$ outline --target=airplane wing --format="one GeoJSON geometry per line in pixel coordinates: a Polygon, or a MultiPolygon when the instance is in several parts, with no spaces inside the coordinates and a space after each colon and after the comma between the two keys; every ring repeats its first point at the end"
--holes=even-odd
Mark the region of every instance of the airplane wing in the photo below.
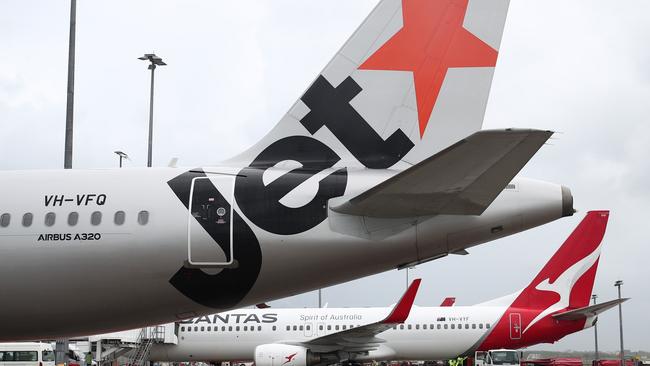
{"type": "Polygon", "coordinates": [[[408,317],[418,290],[421,280],[415,279],[388,316],[381,321],[342,331],[330,334],[300,343],[314,352],[331,352],[335,351],[356,352],[364,352],[376,349],[379,344],[386,341],[375,336],[398,324],[404,323],[408,317]]]}
{"type": "Polygon", "coordinates": [[[620,299],[617,299],[597,304],[564,312],[552,315],[553,318],[559,320],[576,320],[583,319],[588,317],[595,316],[625,301],[629,300],[629,298],[624,298],[620,299]]]}
{"type": "Polygon", "coordinates": [[[456,215],[480,215],[551,136],[553,131],[506,129],[504,130],[483,130],[473,134],[393,177],[349,200],[340,204],[333,200],[331,210],[344,214],[391,218],[445,214],[456,215]]]}

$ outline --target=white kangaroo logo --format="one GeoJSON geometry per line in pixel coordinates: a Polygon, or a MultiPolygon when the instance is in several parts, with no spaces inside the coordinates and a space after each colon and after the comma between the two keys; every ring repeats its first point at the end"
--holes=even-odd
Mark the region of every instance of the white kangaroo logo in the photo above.
{"type": "Polygon", "coordinates": [[[524,333],[533,325],[549,314],[568,307],[571,291],[574,285],[594,264],[599,258],[601,245],[599,245],[593,252],[571,266],[552,283],[550,283],[550,277],[542,281],[534,288],[540,291],[556,292],[561,297],[558,301],[552,304],[533,319],[524,330],[524,333]]]}

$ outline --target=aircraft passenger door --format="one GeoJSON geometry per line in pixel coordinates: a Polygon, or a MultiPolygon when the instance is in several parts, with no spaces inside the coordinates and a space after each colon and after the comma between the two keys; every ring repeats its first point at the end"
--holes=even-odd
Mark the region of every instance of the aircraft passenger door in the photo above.
{"type": "Polygon", "coordinates": [[[511,313],[509,314],[510,326],[510,337],[511,339],[516,340],[521,339],[521,314],[519,313],[511,313]]]}
{"type": "Polygon", "coordinates": [[[235,263],[234,252],[233,227],[233,209],[232,205],[234,194],[234,176],[217,174],[204,177],[197,177],[192,180],[188,213],[188,258],[187,262],[188,266],[222,268],[231,266],[235,263]]]}
{"type": "Polygon", "coordinates": [[[311,323],[306,322],[304,328],[304,335],[307,337],[311,337],[315,332],[314,328],[313,330],[314,325],[315,324],[311,323]]]}

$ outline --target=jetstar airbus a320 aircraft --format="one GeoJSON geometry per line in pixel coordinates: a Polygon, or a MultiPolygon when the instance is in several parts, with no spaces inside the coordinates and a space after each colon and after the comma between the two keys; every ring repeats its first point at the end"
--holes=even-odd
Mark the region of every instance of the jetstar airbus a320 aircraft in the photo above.
{"type": "Polygon", "coordinates": [[[539,130],[502,130],[480,131],[507,11],[508,0],[383,0],[267,136],[247,151],[221,164],[186,169],[166,168],[72,171],[16,171],[0,173],[0,341],[49,338],[98,333],[194,317],[278,298],[433,259],[452,253],[465,254],[470,247],[574,214],[571,192],[560,185],[514,177],[553,133],[539,130]]]}
{"type": "Polygon", "coordinates": [[[440,360],[497,348],[524,348],[540,343],[552,343],[567,335],[595,325],[598,314],[627,299],[615,300],[588,306],[600,256],[601,243],[608,219],[608,211],[591,211],[527,287],[511,295],[473,306],[413,307],[409,314],[409,304],[413,301],[418,281],[414,282],[392,312],[385,308],[293,309],[271,309],[239,310],[201,317],[183,322],[178,326],[178,344],[154,344],[150,360],[169,361],[207,361],[254,360],[256,366],[306,366],[352,360],[358,361],[381,360],[440,360]]]}

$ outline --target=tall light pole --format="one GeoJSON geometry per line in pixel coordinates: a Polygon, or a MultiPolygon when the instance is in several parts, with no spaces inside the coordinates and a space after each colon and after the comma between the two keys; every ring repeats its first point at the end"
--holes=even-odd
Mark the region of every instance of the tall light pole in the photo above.
{"type": "Polygon", "coordinates": [[[322,289],[319,288],[318,291],[318,304],[319,308],[322,308],[322,289]]]}
{"type": "Polygon", "coordinates": [[[408,289],[409,283],[409,267],[407,267],[406,270],[406,275],[405,273],[406,281],[406,289],[408,289]]]}
{"type": "MultiPolygon", "coordinates": [[[[72,169],[73,144],[73,122],[74,100],[74,84],[75,62],[76,17],[76,0],[70,0],[70,14],[69,39],[68,66],[66,99],[66,122],[64,142],[64,169],[72,169]]],[[[57,339],[55,345],[55,359],[57,363],[67,365],[68,361],[67,355],[69,350],[69,339],[57,339]]],[[[60,284],[54,286],[60,286],[60,284]]]]}
{"type": "Polygon", "coordinates": [[[624,357],[624,351],[623,334],[622,311],[622,304],[620,303],[621,297],[621,286],[623,285],[623,281],[621,280],[617,280],[614,285],[614,286],[618,288],[618,293],[619,305],[618,303],[619,311],[619,316],[620,338],[620,350],[621,366],[625,366],[624,357]]]}
{"type": "MultiPolygon", "coordinates": [[[[595,360],[598,361],[599,359],[598,342],[597,323],[597,321],[595,325],[594,323],[595,344],[595,360]]],[[[592,295],[593,302],[594,306],[597,302],[596,301],[598,296],[595,294],[592,295]]]]}
{"type": "Polygon", "coordinates": [[[69,41],[68,70],[67,93],[66,118],[66,123],[64,149],[64,169],[72,169],[73,138],[73,116],[74,94],[74,79],[75,57],[75,45],[76,23],[76,0],[71,0],[70,21],[69,41]]]}
{"type": "Polygon", "coordinates": [[[127,159],[128,160],[129,158],[127,154],[121,151],[115,151],[113,152],[119,156],[119,168],[122,168],[122,165],[123,159],[127,159]]]}
{"type": "Polygon", "coordinates": [[[154,72],[157,66],[165,66],[166,64],[161,58],[152,53],[153,54],[146,54],[138,59],[151,62],[150,63],[147,69],[151,70],[150,104],[149,121],[148,148],[147,167],[152,167],[152,150],[153,128],[153,113],[154,91],[154,72]]]}

